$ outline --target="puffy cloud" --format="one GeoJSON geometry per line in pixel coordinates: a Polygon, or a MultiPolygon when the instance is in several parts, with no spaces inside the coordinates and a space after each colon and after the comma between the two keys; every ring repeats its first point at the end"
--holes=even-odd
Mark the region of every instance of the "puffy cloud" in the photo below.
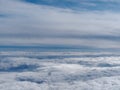
{"type": "Polygon", "coordinates": [[[28,90],[32,89],[37,90],[47,90],[51,89],[64,90],[74,90],[72,89],[81,90],[87,89],[92,90],[99,90],[104,88],[107,90],[111,89],[112,90],[116,89],[117,90],[119,89],[120,85],[119,86],[120,72],[120,57],[118,56],[114,56],[107,53],[105,53],[109,55],[106,55],[102,53],[85,53],[71,52],[67,53],[63,52],[43,52],[39,53],[35,52],[0,52],[1,53],[5,55],[7,55],[7,57],[1,58],[0,61],[0,89],[3,90],[14,90],[12,89],[19,90],[28,90]],[[21,71],[11,71],[10,68],[14,68],[22,65],[37,65],[37,68],[34,68],[34,70],[30,70],[27,67],[25,71],[24,69],[26,68],[21,68],[20,67],[21,71]],[[46,57],[55,55],[57,57],[56,59],[52,58],[50,59],[46,57]],[[40,57],[45,56],[46,58],[41,59],[37,57],[41,55],[40,57]],[[60,58],[64,56],[62,55],[66,55],[69,57],[65,58],[60,58]],[[76,55],[80,55],[81,57],[76,56],[76,55]],[[5,70],[6,67],[8,71],[5,70]],[[98,55],[99,56],[94,56],[94,55],[98,55]],[[23,55],[21,54],[26,53],[23,55]],[[100,55],[102,54],[103,56],[100,55]],[[86,55],[85,57],[83,56],[86,55]]]}

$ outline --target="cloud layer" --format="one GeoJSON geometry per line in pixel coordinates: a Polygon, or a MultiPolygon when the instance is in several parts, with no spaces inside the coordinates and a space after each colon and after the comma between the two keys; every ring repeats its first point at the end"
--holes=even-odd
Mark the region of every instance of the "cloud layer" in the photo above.
{"type": "Polygon", "coordinates": [[[7,52],[3,51],[5,52],[0,52],[1,54],[0,53],[1,56],[6,55],[6,56],[0,58],[0,89],[3,90],[31,90],[29,89],[39,90],[86,90],[84,89],[91,90],[100,90],[104,89],[109,90],[119,90],[120,88],[120,57],[118,56],[111,55],[108,53],[91,53],[66,52],[38,52],[14,52],[16,51],[10,52],[12,51],[7,52]],[[52,58],[49,57],[51,56],[52,58]],[[80,57],[77,56],[82,56],[80,57]],[[44,58],[41,57],[46,57],[44,58]]]}
{"type": "MultiPolygon", "coordinates": [[[[99,7],[103,5],[101,3],[105,4],[105,3],[113,5],[116,5],[120,3],[118,0],[114,1],[113,0],[109,1],[108,0],[90,1],[86,0],[84,1],[80,0],[82,1],[74,0],[76,1],[67,0],[59,2],[58,0],[53,1],[53,0],[47,1],[49,0],[33,0],[35,1],[29,0],[1,0],[0,3],[0,39],[1,45],[39,45],[44,44],[49,46],[50,45],[56,45],[77,46],[85,46],[93,48],[93,47],[97,48],[116,49],[120,49],[120,42],[119,44],[120,38],[119,36],[120,32],[120,27],[119,22],[120,24],[120,19],[119,15],[120,15],[119,11],[110,10],[105,7],[101,7],[104,9],[98,10],[100,9],[93,10],[89,9],[90,8],[86,6],[89,4],[96,4],[101,5],[96,7],[99,7]],[[69,8],[66,4],[67,2],[76,3],[80,4],[77,6],[75,5],[77,9],[74,10],[70,7],[74,7],[73,3],[69,8]],[[86,8],[78,7],[81,6],[81,2],[85,3],[86,8]],[[57,4],[53,4],[56,2],[56,3],[60,2],[60,7],[56,7],[57,4]],[[63,4],[68,8],[61,8],[63,7],[62,3],[63,4]],[[51,3],[49,4],[45,4],[41,2],[51,3]],[[84,9],[88,9],[88,10],[84,10],[84,9]]],[[[89,6],[92,7],[94,6],[89,6]]]]}

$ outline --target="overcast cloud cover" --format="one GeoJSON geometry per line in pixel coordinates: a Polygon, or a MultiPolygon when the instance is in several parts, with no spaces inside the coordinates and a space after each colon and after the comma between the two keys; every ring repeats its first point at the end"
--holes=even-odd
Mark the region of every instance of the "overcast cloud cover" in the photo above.
{"type": "Polygon", "coordinates": [[[118,0],[73,0],[22,0],[0,0],[0,45],[41,45],[45,44],[49,46],[49,45],[53,45],[74,46],[84,46],[94,48],[100,48],[112,50],[120,49],[120,35],[119,37],[120,31],[120,11],[119,13],[120,5],[120,1],[118,0]]]}

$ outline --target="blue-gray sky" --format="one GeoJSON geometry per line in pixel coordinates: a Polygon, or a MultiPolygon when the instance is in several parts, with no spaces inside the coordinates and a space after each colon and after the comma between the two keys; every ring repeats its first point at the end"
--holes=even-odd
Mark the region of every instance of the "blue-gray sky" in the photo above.
{"type": "Polygon", "coordinates": [[[58,45],[78,47],[81,46],[94,48],[111,49],[109,50],[116,49],[120,49],[120,1],[118,0],[0,0],[0,45],[45,45],[58,45]]]}

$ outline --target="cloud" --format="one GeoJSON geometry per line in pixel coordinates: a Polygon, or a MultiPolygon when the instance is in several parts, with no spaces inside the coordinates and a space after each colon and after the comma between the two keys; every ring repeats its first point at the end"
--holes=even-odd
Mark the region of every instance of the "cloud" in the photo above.
{"type": "MultiPolygon", "coordinates": [[[[20,90],[20,89],[24,90],[28,90],[32,89],[37,90],[50,90],[48,89],[56,90],[54,89],[61,90],[69,90],[80,89],[85,90],[83,89],[94,90],[99,90],[105,88],[107,90],[111,89],[109,90],[119,89],[119,85],[120,71],[119,73],[120,67],[120,57],[118,56],[114,56],[110,55],[110,57],[102,53],[94,53],[88,52],[90,53],[66,52],[68,53],[62,52],[16,52],[6,52],[5,50],[4,54],[9,55],[11,55],[0,59],[0,89],[3,90],[20,90]],[[22,72],[14,71],[9,70],[9,68],[14,68],[19,67],[22,65],[34,65],[39,67],[37,68],[33,68],[36,70],[29,70],[27,67],[27,70],[23,70],[26,68],[20,68],[22,72]],[[52,58],[51,60],[47,58],[41,59],[38,58],[39,55],[42,56],[48,57],[48,55],[52,56],[56,55],[57,59],[52,58]],[[68,58],[60,58],[64,55],[68,56],[68,58]],[[90,56],[88,55],[98,55],[99,57],[90,56]],[[79,55],[82,57],[77,57],[79,55]],[[85,57],[81,55],[86,55],[85,57]],[[8,71],[5,70],[6,67],[8,71]],[[105,55],[106,56],[101,56],[101,55],[105,55]],[[22,54],[25,53],[24,55],[22,54]]],[[[0,53],[4,53],[2,52],[0,52],[0,53]]]]}
{"type": "Polygon", "coordinates": [[[90,10],[88,11],[71,10],[71,8],[60,8],[52,7],[48,5],[39,5],[27,3],[19,0],[1,0],[0,3],[0,11],[1,15],[3,15],[8,16],[3,18],[2,16],[0,19],[0,39],[1,45],[29,45],[41,45],[39,44],[55,45],[79,46],[83,46],[101,48],[110,48],[108,49],[120,48],[119,37],[120,31],[120,27],[119,22],[120,24],[120,19],[119,17],[120,13],[107,10],[106,9],[102,11],[101,10],[93,11],[90,10]]]}
{"type": "Polygon", "coordinates": [[[48,5],[53,7],[66,8],[70,8],[74,10],[82,10],[80,11],[87,10],[94,10],[92,11],[96,10],[94,11],[99,10],[108,10],[112,11],[110,10],[115,11],[113,10],[118,11],[119,11],[120,6],[119,8],[120,1],[118,0],[113,0],[115,1],[111,0],[96,0],[98,1],[94,0],[73,0],[75,1],[71,0],[59,0],[61,1],[57,0],[20,0],[28,3],[30,3],[38,5],[48,5]]]}

